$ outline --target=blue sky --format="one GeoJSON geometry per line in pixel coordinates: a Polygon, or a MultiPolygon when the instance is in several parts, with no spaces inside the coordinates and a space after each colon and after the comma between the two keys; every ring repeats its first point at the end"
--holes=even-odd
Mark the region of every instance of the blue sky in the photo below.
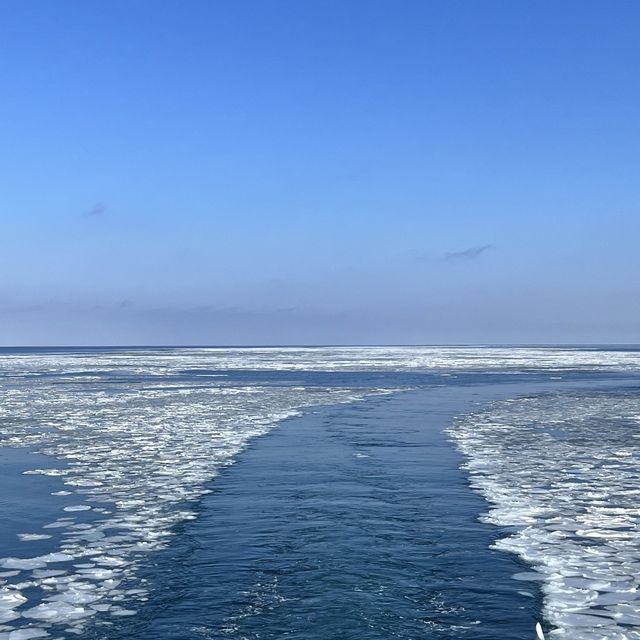
{"type": "Polygon", "coordinates": [[[0,168],[0,344],[146,344],[640,342],[640,81],[640,6],[637,2],[547,1],[212,0],[82,0],[5,0],[0,6],[0,53],[2,148],[0,168]]]}

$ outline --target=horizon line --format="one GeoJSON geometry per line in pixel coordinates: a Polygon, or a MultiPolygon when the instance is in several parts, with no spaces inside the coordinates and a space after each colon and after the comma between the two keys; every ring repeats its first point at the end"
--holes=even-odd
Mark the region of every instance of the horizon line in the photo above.
{"type": "Polygon", "coordinates": [[[364,343],[289,343],[253,344],[159,344],[87,344],[83,345],[73,344],[0,345],[0,350],[11,349],[190,349],[252,349],[261,348],[266,349],[289,348],[378,348],[401,347],[439,347],[462,348],[466,347],[485,348],[576,348],[615,347],[640,348],[640,343],[612,342],[589,342],[573,343],[569,342],[495,343],[473,343],[382,343],[378,344],[364,343]]]}

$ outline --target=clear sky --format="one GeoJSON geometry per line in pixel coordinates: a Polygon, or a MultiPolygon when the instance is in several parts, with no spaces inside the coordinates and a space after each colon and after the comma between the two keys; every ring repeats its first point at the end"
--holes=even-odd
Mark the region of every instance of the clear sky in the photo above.
{"type": "Polygon", "coordinates": [[[640,342],[640,3],[634,0],[419,0],[3,0],[0,4],[0,344],[166,344],[640,342]]]}

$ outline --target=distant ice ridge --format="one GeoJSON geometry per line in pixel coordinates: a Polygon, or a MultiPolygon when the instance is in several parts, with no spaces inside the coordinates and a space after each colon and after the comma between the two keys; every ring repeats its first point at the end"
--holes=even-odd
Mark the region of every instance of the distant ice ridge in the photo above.
{"type": "MultiPolygon", "coordinates": [[[[1,385],[3,400],[0,406],[0,446],[25,446],[68,463],[61,469],[35,469],[28,473],[60,476],[66,485],[66,491],[56,491],[50,499],[70,493],[78,499],[64,509],[58,519],[39,530],[19,535],[25,544],[21,557],[0,557],[0,640],[15,640],[82,632],[89,621],[134,615],[136,606],[147,599],[145,587],[135,575],[140,562],[148,553],[165,547],[176,524],[194,518],[193,503],[206,492],[207,483],[242,450],[250,439],[268,432],[276,423],[309,406],[355,401],[368,392],[329,388],[234,386],[209,379],[203,383],[178,381],[167,376],[151,380],[146,376],[110,381],[104,371],[112,365],[98,357],[82,359],[82,366],[102,382],[79,383],[67,374],[74,359],[57,357],[29,360],[33,367],[26,379],[6,378],[1,385]],[[61,537],[59,545],[44,555],[32,555],[33,540],[47,540],[52,533],[61,537]]],[[[144,358],[136,355],[137,369],[144,369],[144,358]]],[[[182,357],[180,366],[189,366],[189,360],[182,357]]],[[[128,367],[134,360],[125,358],[128,367]]]]}
{"type": "MultiPolygon", "coordinates": [[[[497,403],[488,410],[458,419],[448,431],[467,458],[466,468],[470,475],[472,486],[486,497],[492,507],[483,520],[502,526],[513,527],[514,533],[496,542],[495,548],[515,553],[533,566],[542,580],[545,619],[556,629],[549,636],[570,640],[640,640],[640,397],[635,393],[609,393],[545,395],[497,403]]],[[[520,576],[536,580],[536,573],[520,576]]]]}

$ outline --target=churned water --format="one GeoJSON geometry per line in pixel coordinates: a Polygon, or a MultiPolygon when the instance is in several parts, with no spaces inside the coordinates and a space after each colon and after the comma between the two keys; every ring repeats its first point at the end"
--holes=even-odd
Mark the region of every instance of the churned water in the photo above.
{"type": "Polygon", "coordinates": [[[639,545],[637,498],[640,475],[640,401],[637,393],[640,353],[635,349],[517,348],[362,348],[5,350],[0,352],[0,510],[0,640],[37,638],[386,638],[535,638],[534,623],[540,619],[552,638],[640,638],[640,608],[636,599],[639,545]]]}

